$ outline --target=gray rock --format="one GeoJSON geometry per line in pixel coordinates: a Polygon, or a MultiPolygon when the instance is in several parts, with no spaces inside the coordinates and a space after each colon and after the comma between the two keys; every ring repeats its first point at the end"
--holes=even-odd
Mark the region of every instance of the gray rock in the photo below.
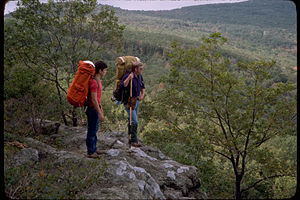
{"type": "MultiPolygon", "coordinates": [[[[89,194],[85,194],[85,198],[88,199],[105,199],[103,200],[112,199],[131,199],[128,193],[128,188],[122,188],[114,186],[113,186],[109,188],[101,188],[94,193],[89,194]]],[[[141,196],[140,196],[141,198],[143,197],[141,196]]]]}
{"type": "Polygon", "coordinates": [[[56,152],[57,152],[57,150],[51,146],[39,141],[32,138],[26,138],[24,139],[27,144],[28,142],[28,145],[42,152],[50,153],[52,154],[56,152]]]}
{"type": "Polygon", "coordinates": [[[165,199],[164,195],[160,189],[160,187],[153,177],[144,169],[139,167],[133,166],[127,161],[126,160],[122,160],[120,161],[114,161],[110,164],[108,169],[107,170],[109,173],[111,178],[114,185],[117,184],[121,186],[127,185],[131,185],[131,187],[126,187],[131,190],[127,191],[130,195],[131,198],[136,199],[134,198],[151,199],[165,199]],[[131,195],[134,194],[133,196],[131,195]]]}
{"type": "Polygon", "coordinates": [[[16,165],[22,165],[28,163],[34,163],[39,161],[39,153],[36,149],[30,148],[26,148],[22,149],[16,154],[14,158],[16,165]]]}
{"type": "Polygon", "coordinates": [[[61,124],[56,122],[51,122],[45,121],[47,122],[42,123],[40,129],[40,133],[43,134],[47,135],[56,134],[58,133],[58,130],[61,124]]]}
{"type": "Polygon", "coordinates": [[[116,149],[109,149],[111,150],[107,151],[107,154],[113,157],[118,156],[120,153],[120,151],[116,149]]]}
{"type": "MultiPolygon", "coordinates": [[[[97,145],[99,149],[106,150],[107,153],[102,155],[102,159],[99,160],[99,163],[104,161],[107,167],[104,172],[103,176],[98,184],[101,185],[101,188],[90,189],[88,193],[83,193],[83,198],[90,199],[207,199],[206,194],[200,190],[201,181],[198,177],[198,171],[196,167],[183,165],[170,159],[157,149],[148,146],[144,146],[140,148],[128,147],[128,135],[122,132],[114,132],[112,133],[97,133],[98,141],[97,145]]],[[[86,136],[86,127],[68,127],[61,125],[56,135],[51,137],[61,141],[64,147],[64,150],[58,150],[51,146],[30,138],[26,138],[27,145],[38,150],[33,153],[26,152],[32,156],[29,160],[38,160],[38,151],[54,155],[55,159],[54,164],[62,164],[70,160],[76,163],[92,159],[86,157],[86,146],[85,142],[86,136]]]]}

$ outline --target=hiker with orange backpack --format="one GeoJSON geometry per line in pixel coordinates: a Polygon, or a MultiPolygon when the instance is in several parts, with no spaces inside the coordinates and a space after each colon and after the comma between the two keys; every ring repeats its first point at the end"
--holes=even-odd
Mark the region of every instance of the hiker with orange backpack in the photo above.
{"type": "Polygon", "coordinates": [[[86,142],[87,150],[88,157],[93,158],[98,158],[100,153],[106,153],[103,151],[97,150],[97,133],[99,125],[99,121],[103,122],[104,120],[103,110],[101,105],[102,89],[101,78],[104,77],[107,71],[107,65],[103,61],[99,61],[95,63],[95,75],[93,79],[89,82],[89,88],[87,97],[87,107],[86,111],[88,123],[87,134],[86,142]]]}
{"type": "Polygon", "coordinates": [[[130,87],[131,92],[127,102],[124,103],[125,110],[127,111],[128,115],[129,122],[128,125],[128,132],[131,137],[129,141],[129,145],[136,147],[140,147],[141,145],[138,140],[138,136],[137,132],[138,126],[138,116],[139,104],[141,100],[143,100],[145,93],[145,87],[142,75],[143,67],[143,63],[137,61],[132,63],[132,68],[131,73],[128,73],[123,76],[122,81],[120,84],[120,89],[122,90],[126,90],[130,87]]]}
{"type": "Polygon", "coordinates": [[[87,150],[88,157],[97,158],[98,154],[105,153],[102,151],[98,151],[96,146],[97,142],[97,133],[99,125],[99,121],[103,122],[104,118],[103,111],[101,104],[102,91],[102,87],[100,78],[104,77],[107,71],[107,65],[103,61],[99,61],[94,64],[93,62],[89,61],[83,61],[79,60],[78,69],[74,78],[68,90],[67,99],[70,104],[74,106],[74,108],[87,106],[86,108],[86,112],[88,120],[88,126],[86,142],[87,150]]]}

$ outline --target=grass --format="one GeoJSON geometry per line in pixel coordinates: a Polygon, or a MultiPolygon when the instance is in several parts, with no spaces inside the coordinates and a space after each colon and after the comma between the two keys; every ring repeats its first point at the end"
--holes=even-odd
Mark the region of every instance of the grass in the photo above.
{"type": "Polygon", "coordinates": [[[11,141],[22,141],[19,136],[11,134],[5,134],[4,153],[4,175],[5,193],[6,197],[14,199],[72,199],[85,198],[84,194],[89,192],[90,188],[101,187],[100,183],[104,172],[107,167],[106,162],[101,157],[98,159],[92,160],[84,158],[80,159],[68,159],[61,161],[59,161],[57,156],[49,154],[44,154],[40,157],[40,161],[35,163],[29,162],[23,165],[16,165],[14,161],[14,156],[20,151],[20,147],[13,146],[11,141]]]}

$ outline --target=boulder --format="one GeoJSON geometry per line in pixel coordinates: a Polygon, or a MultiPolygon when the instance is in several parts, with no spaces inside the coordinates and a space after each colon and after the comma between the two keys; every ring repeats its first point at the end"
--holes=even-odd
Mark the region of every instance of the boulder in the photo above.
{"type": "Polygon", "coordinates": [[[30,148],[26,148],[22,149],[15,155],[14,160],[16,165],[23,165],[29,163],[34,163],[39,161],[39,153],[36,149],[30,148]]]}
{"type": "Polygon", "coordinates": [[[57,122],[54,122],[46,120],[47,121],[43,121],[40,125],[40,133],[46,135],[57,134],[59,128],[61,124],[57,122]]]}
{"type": "MultiPolygon", "coordinates": [[[[184,165],[177,162],[164,155],[160,150],[152,147],[146,146],[139,148],[133,147],[129,148],[127,134],[123,132],[113,132],[103,133],[97,132],[98,142],[97,147],[102,150],[106,150],[106,154],[103,154],[99,162],[105,161],[106,165],[101,182],[101,188],[94,188],[83,194],[84,198],[91,199],[207,199],[206,194],[200,190],[201,182],[198,176],[198,171],[197,167],[184,165]]],[[[26,155],[30,156],[26,159],[38,161],[38,151],[44,155],[53,154],[57,159],[53,162],[59,164],[71,159],[75,161],[92,160],[86,156],[86,146],[85,142],[86,136],[86,127],[69,127],[61,125],[55,136],[49,137],[54,140],[59,139],[65,148],[59,150],[52,146],[30,138],[26,138],[26,142],[30,148],[25,149],[19,156],[19,163],[25,163],[20,158],[26,155]]]]}

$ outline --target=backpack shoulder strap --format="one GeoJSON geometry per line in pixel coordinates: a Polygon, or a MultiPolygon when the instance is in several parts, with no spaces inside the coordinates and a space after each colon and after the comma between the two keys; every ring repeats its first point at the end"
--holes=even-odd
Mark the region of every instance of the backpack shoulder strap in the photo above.
{"type": "Polygon", "coordinates": [[[99,90],[99,85],[100,85],[98,80],[94,77],[92,78],[95,79],[97,83],[98,88],[99,90]]]}

